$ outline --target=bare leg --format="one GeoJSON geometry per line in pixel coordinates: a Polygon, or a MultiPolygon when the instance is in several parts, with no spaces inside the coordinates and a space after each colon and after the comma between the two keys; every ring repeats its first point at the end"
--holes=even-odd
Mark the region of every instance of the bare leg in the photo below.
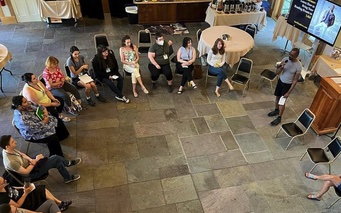
{"type": "Polygon", "coordinates": [[[60,205],[62,201],[53,196],[51,192],[49,190],[45,189],[46,198],[49,200],[53,200],[56,204],[60,205]]]}
{"type": "Polygon", "coordinates": [[[96,84],[93,82],[91,82],[90,85],[92,89],[96,95],[99,94],[96,84]]]}
{"type": "Polygon", "coordinates": [[[219,88],[219,86],[216,86],[216,88],[215,93],[217,97],[220,97],[219,88]]]}
{"type": "Polygon", "coordinates": [[[138,93],[136,91],[136,83],[133,83],[132,86],[133,93],[134,97],[138,97],[138,93]]]}
{"type": "Polygon", "coordinates": [[[276,96],[275,105],[275,109],[279,109],[279,104],[278,104],[280,97],[278,96],[276,96]]]}
{"type": "Polygon", "coordinates": [[[173,85],[172,84],[172,80],[168,80],[170,81],[167,81],[169,86],[173,85]]]}
{"type": "Polygon", "coordinates": [[[227,83],[230,90],[234,90],[234,88],[228,79],[227,77],[225,80],[226,84],[227,83]]]}
{"type": "MultiPolygon", "coordinates": [[[[341,179],[340,176],[332,175],[323,175],[317,176],[319,175],[315,175],[311,174],[312,178],[317,180],[321,180],[325,181],[325,182],[320,190],[316,195],[317,198],[321,198],[330,188],[330,187],[337,186],[341,183],[341,179]]],[[[306,175],[307,176],[309,173],[306,174],[306,175]]]]}

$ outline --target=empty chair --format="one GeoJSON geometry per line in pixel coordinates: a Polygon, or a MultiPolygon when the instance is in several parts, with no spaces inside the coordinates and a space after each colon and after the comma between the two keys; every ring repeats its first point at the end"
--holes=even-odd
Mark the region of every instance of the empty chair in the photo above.
{"type": "Polygon", "coordinates": [[[339,137],[335,137],[329,144],[322,148],[308,148],[305,153],[304,153],[300,159],[301,161],[305,155],[308,154],[309,158],[314,164],[313,168],[308,172],[311,173],[318,164],[328,164],[329,170],[329,174],[331,174],[331,163],[333,163],[339,156],[341,152],[341,148],[340,139],[339,137]],[[330,154],[326,152],[328,152],[329,150],[330,154]]]}
{"type": "Polygon", "coordinates": [[[288,136],[291,138],[286,148],[285,147],[286,151],[290,145],[295,138],[301,136],[305,135],[310,127],[315,118],[315,116],[309,109],[305,109],[297,119],[293,122],[282,124],[275,137],[277,137],[280,131],[283,130],[286,134],[288,136]]]}
{"type": "Polygon", "coordinates": [[[244,85],[242,96],[244,96],[246,88],[246,87],[249,88],[250,77],[252,69],[253,63],[254,62],[250,59],[246,58],[241,58],[240,60],[237,68],[236,71],[231,78],[231,82],[232,84],[235,83],[242,85],[244,85]]]}
{"type": "Polygon", "coordinates": [[[273,87],[272,82],[276,79],[277,75],[276,73],[268,69],[265,69],[265,71],[264,69],[260,75],[260,78],[258,84],[258,86],[260,82],[263,78],[264,79],[269,81],[271,86],[271,90],[273,91],[273,87]]]}
{"type": "Polygon", "coordinates": [[[99,45],[103,45],[107,47],[109,46],[109,44],[108,39],[106,34],[98,34],[94,35],[95,51],[97,54],[97,48],[99,45]]]}
{"type": "Polygon", "coordinates": [[[138,51],[141,53],[147,53],[149,49],[149,48],[152,44],[152,42],[151,33],[147,30],[140,30],[138,33],[138,51]]]}
{"type": "Polygon", "coordinates": [[[251,36],[253,39],[255,35],[257,31],[257,30],[256,26],[252,25],[247,25],[247,27],[245,29],[246,32],[251,35],[251,36]]]}
{"type": "Polygon", "coordinates": [[[329,209],[330,208],[341,199],[341,191],[336,187],[334,187],[335,192],[338,197],[334,202],[327,207],[329,209]]]}

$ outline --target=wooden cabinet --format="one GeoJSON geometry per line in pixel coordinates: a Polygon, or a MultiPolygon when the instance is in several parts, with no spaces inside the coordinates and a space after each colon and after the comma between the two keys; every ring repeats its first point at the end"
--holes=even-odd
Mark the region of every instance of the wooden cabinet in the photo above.
{"type": "Polygon", "coordinates": [[[341,84],[335,82],[332,78],[338,79],[338,81],[341,81],[341,77],[325,77],[321,79],[320,87],[317,92],[309,109],[314,113],[316,117],[314,123],[313,121],[312,127],[317,134],[323,134],[332,133],[336,131],[341,121],[341,84]]]}
{"type": "Polygon", "coordinates": [[[208,2],[196,2],[194,3],[160,3],[150,4],[152,3],[144,4],[138,4],[138,12],[139,24],[167,24],[179,22],[199,22],[205,20],[206,12],[208,6],[208,2]]]}
{"type": "Polygon", "coordinates": [[[204,2],[202,3],[178,3],[177,6],[177,17],[176,17],[178,22],[200,22],[205,20],[206,12],[207,9],[209,4],[204,2]]]}
{"type": "Polygon", "coordinates": [[[175,23],[176,21],[176,4],[142,4],[138,5],[138,14],[139,24],[156,24],[175,23]]]}

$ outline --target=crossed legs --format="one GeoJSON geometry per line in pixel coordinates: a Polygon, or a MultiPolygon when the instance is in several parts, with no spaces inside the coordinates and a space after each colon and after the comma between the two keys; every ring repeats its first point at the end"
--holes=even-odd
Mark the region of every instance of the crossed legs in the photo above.
{"type": "Polygon", "coordinates": [[[327,175],[329,174],[321,175],[314,175],[310,173],[306,173],[306,177],[310,179],[316,180],[320,180],[325,181],[319,192],[315,195],[313,195],[309,194],[308,197],[310,199],[320,200],[323,195],[331,188],[329,187],[339,187],[341,183],[341,175],[327,175]]]}

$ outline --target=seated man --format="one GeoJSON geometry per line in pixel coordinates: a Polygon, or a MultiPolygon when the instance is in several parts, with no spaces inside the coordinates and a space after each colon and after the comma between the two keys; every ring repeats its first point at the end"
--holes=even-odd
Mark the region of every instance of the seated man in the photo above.
{"type": "Polygon", "coordinates": [[[148,63],[148,68],[151,74],[152,85],[153,89],[156,89],[156,82],[160,75],[160,74],[164,74],[166,77],[168,84],[168,92],[172,92],[173,91],[172,84],[172,78],[173,80],[172,72],[170,66],[169,56],[173,53],[172,51],[171,44],[172,46],[172,41],[164,42],[164,39],[162,34],[160,33],[156,33],[155,36],[156,43],[151,46],[148,51],[148,58],[150,61],[149,65],[148,63]]]}
{"type": "Polygon", "coordinates": [[[56,168],[63,177],[65,183],[69,183],[80,179],[80,175],[76,174],[72,175],[67,171],[65,167],[68,167],[78,165],[81,161],[80,157],[74,160],[69,161],[62,157],[57,155],[54,155],[50,157],[45,157],[41,154],[37,155],[34,160],[16,149],[18,143],[9,135],[3,135],[0,139],[0,147],[3,148],[2,154],[3,156],[3,163],[6,168],[17,173],[28,177],[32,179],[36,179],[43,176],[44,174],[48,173],[49,169],[56,168]]]}
{"type": "Polygon", "coordinates": [[[341,192],[341,175],[327,175],[329,174],[321,175],[316,175],[309,173],[307,173],[305,174],[306,178],[314,180],[321,180],[325,181],[322,187],[318,193],[316,194],[310,194],[308,195],[308,199],[320,201],[321,197],[328,191],[330,187],[335,187],[339,189],[341,192]]]}

